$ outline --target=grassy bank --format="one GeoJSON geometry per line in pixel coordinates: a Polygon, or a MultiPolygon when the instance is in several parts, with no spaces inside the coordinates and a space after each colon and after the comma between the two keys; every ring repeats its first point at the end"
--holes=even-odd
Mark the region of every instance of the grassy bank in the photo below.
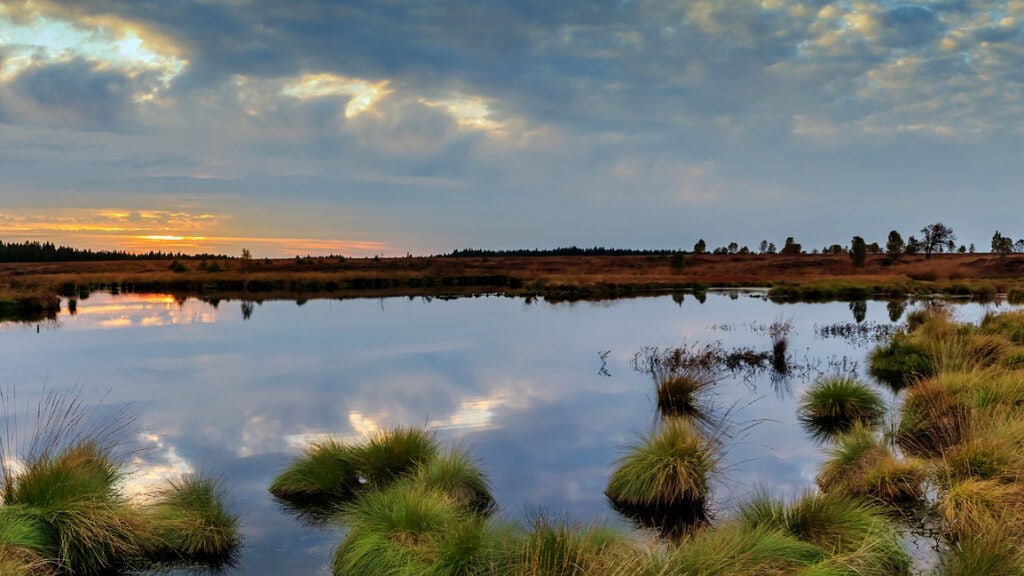
{"type": "Polygon", "coordinates": [[[674,291],[699,293],[709,288],[766,287],[776,301],[841,299],[845,300],[939,294],[988,300],[1003,295],[1013,301],[1024,300],[1024,281],[1020,281],[1024,256],[1010,256],[943,254],[928,259],[915,255],[894,263],[879,257],[869,257],[864,267],[854,267],[846,256],[820,255],[688,255],[683,266],[677,266],[671,255],[506,257],[308,258],[242,261],[238,259],[0,264],[0,301],[43,294],[82,297],[93,291],[170,293],[205,298],[287,298],[467,294],[486,292],[541,296],[553,301],[603,299],[674,291]]]}

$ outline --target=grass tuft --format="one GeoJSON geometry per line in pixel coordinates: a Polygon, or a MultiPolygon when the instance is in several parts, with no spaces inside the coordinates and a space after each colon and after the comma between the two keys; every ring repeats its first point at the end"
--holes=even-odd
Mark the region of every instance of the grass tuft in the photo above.
{"type": "Polygon", "coordinates": [[[274,496],[282,501],[298,505],[320,505],[345,502],[352,498],[360,483],[352,448],[333,439],[311,443],[306,449],[302,457],[298,458],[272,481],[269,490],[274,496]]]}
{"type": "Polygon", "coordinates": [[[489,556],[489,540],[485,521],[467,510],[444,492],[425,488],[406,480],[384,489],[368,491],[344,507],[342,515],[349,532],[333,557],[333,572],[338,575],[361,574],[474,574],[489,556]]]}
{"type": "Polygon", "coordinates": [[[874,426],[880,422],[885,410],[885,402],[879,394],[853,377],[837,376],[819,381],[805,393],[801,400],[798,410],[798,421],[818,440],[826,440],[848,431],[855,425],[874,426]]]}
{"type": "Polygon", "coordinates": [[[909,454],[925,458],[938,457],[945,451],[965,439],[969,430],[971,414],[970,407],[953,393],[942,378],[934,378],[919,382],[907,391],[901,410],[901,418],[895,434],[895,440],[902,450],[909,454]]]}
{"type": "Polygon", "coordinates": [[[710,477],[718,468],[718,452],[714,441],[705,437],[691,424],[683,420],[673,419],[665,422],[663,426],[653,434],[640,438],[617,463],[605,491],[614,508],[643,525],[656,527],[666,534],[678,534],[692,526],[704,523],[708,520],[707,500],[710,489],[710,477]]]}
{"type": "Polygon", "coordinates": [[[702,530],[675,548],[669,550],[657,574],[677,574],[691,576],[780,576],[796,573],[799,569],[811,566],[825,559],[828,555],[823,549],[811,543],[800,540],[781,531],[763,527],[748,527],[735,524],[728,524],[720,528],[702,530]]]}
{"type": "Polygon", "coordinates": [[[897,334],[887,343],[874,349],[869,356],[869,374],[877,380],[886,384],[896,391],[900,391],[920,378],[930,376],[933,372],[932,364],[925,350],[918,346],[906,334],[897,334]]]}
{"type": "Polygon", "coordinates": [[[740,507],[737,522],[746,529],[762,529],[778,531],[801,541],[811,543],[833,556],[827,564],[816,569],[818,574],[845,565],[875,566],[878,574],[893,575],[908,574],[912,562],[900,545],[896,529],[884,518],[884,510],[863,500],[837,493],[826,494],[806,492],[801,498],[787,504],[762,493],[740,507]]]}
{"type": "Polygon", "coordinates": [[[352,459],[363,485],[367,488],[381,488],[386,487],[401,478],[414,473],[417,467],[435,458],[439,452],[439,445],[433,433],[417,428],[405,428],[399,427],[374,434],[352,449],[352,459]]]}
{"type": "Polygon", "coordinates": [[[145,555],[156,562],[180,562],[218,567],[232,565],[241,543],[241,537],[237,524],[237,517],[227,511],[223,503],[224,493],[218,482],[212,479],[198,476],[188,476],[171,483],[157,495],[156,501],[147,508],[147,517],[154,527],[154,537],[145,555]]]}
{"type": "Polygon", "coordinates": [[[600,524],[582,525],[563,520],[554,519],[544,514],[537,514],[532,517],[526,533],[511,539],[511,548],[502,564],[496,566],[498,574],[514,574],[544,576],[581,576],[610,573],[609,566],[615,559],[615,552],[624,545],[625,539],[618,531],[600,524]]]}
{"type": "Polygon", "coordinates": [[[660,376],[657,382],[657,406],[660,414],[664,417],[688,417],[706,421],[710,416],[710,410],[702,396],[716,384],[720,381],[720,377],[711,369],[697,366],[688,366],[660,376]]]}
{"type": "Polygon", "coordinates": [[[420,486],[446,493],[457,503],[482,516],[488,516],[496,510],[496,504],[491,494],[489,481],[486,476],[473,461],[467,451],[461,447],[457,447],[421,465],[413,481],[420,486]]]}

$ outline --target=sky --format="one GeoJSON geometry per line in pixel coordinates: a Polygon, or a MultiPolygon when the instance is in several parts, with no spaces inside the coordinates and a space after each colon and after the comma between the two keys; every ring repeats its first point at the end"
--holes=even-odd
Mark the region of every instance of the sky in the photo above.
{"type": "Polygon", "coordinates": [[[778,244],[791,235],[807,249],[848,243],[853,235],[884,244],[890,229],[908,237],[934,221],[954,228],[959,242],[987,250],[994,230],[1015,238],[1024,236],[1024,0],[846,1],[803,0],[442,0],[219,0],[0,0],[0,241],[39,240],[95,249],[238,253],[245,247],[255,256],[437,254],[460,248],[549,248],[563,246],[688,249],[702,237],[708,246],[778,244]]]}

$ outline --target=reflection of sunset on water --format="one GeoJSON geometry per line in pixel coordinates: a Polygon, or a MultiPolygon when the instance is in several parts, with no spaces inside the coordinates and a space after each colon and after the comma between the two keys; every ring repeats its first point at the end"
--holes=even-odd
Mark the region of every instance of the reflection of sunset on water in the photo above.
{"type": "Polygon", "coordinates": [[[159,294],[127,294],[115,297],[107,294],[93,294],[87,299],[77,301],[75,323],[64,322],[67,329],[120,329],[134,327],[154,327],[181,324],[206,324],[215,322],[217,318],[217,309],[208,303],[193,299],[179,301],[174,296],[159,294]]]}

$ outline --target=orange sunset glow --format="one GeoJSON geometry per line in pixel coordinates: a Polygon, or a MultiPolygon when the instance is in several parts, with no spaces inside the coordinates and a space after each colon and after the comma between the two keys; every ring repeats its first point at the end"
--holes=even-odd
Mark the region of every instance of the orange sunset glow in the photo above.
{"type": "Polygon", "coordinates": [[[370,256],[389,253],[392,249],[386,242],[320,238],[232,235],[231,218],[213,214],[197,214],[159,210],[138,211],[102,209],[98,210],[65,211],[47,216],[28,215],[0,212],[0,237],[9,242],[34,241],[49,241],[57,244],[97,250],[112,250],[142,253],[153,251],[193,254],[201,253],[235,255],[243,248],[249,249],[257,257],[319,256],[337,254],[356,256],[370,256]]]}

